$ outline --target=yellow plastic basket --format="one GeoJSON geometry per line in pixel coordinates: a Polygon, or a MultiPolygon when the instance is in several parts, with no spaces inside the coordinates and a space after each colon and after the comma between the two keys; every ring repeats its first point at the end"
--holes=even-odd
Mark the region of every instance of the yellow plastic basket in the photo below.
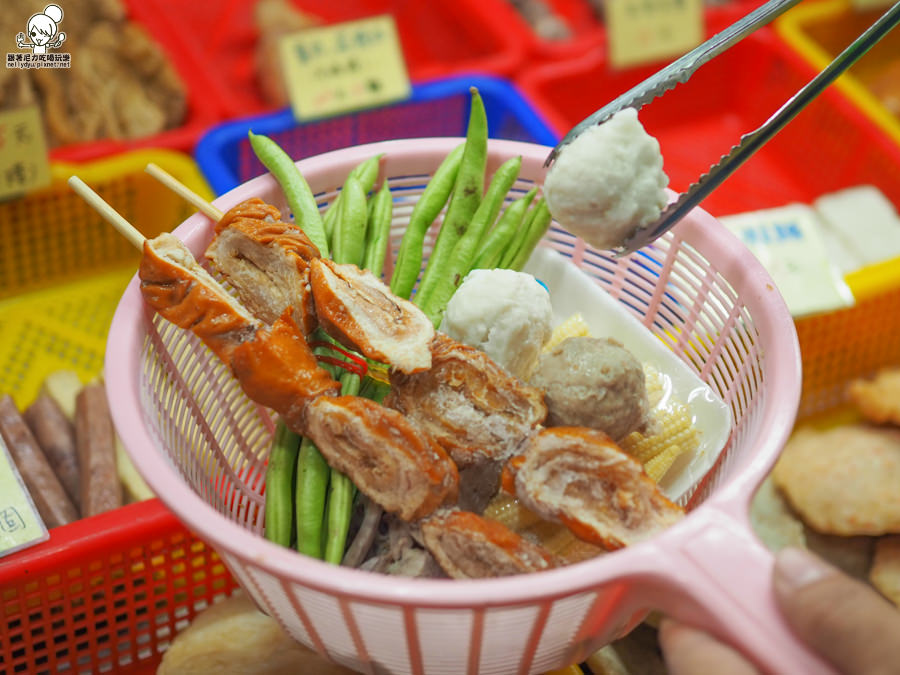
{"type": "Polygon", "coordinates": [[[183,221],[192,212],[185,202],[143,171],[148,162],[154,162],[202,195],[211,197],[211,192],[191,157],[172,150],[138,150],[94,162],[80,164],[52,163],[52,185],[21,198],[0,203],[0,392],[9,393],[21,409],[34,399],[46,375],[55,370],[72,369],[85,381],[101,373],[109,323],[127,282],[134,273],[140,255],[69,188],[65,180],[74,173],[80,176],[141,231],[151,237],[183,221]]]}
{"type": "MultiPolygon", "coordinates": [[[[822,0],[818,2],[801,4],[783,15],[775,23],[776,32],[805,60],[818,70],[822,69],[881,15],[888,7],[862,10],[855,8],[851,0],[822,0]]],[[[869,88],[873,80],[882,75],[888,64],[900,60],[900,31],[891,31],[851,68],[835,82],[836,86],[885,132],[895,143],[900,144],[900,119],[887,108],[869,88]]]]}

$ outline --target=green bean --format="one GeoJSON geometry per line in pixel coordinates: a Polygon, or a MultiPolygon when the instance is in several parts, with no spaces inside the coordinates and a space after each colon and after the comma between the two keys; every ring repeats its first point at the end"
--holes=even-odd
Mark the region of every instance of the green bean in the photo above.
{"type": "Polygon", "coordinates": [[[407,227],[402,239],[390,284],[391,291],[396,295],[403,298],[409,298],[414,287],[420,271],[423,255],[422,248],[426,232],[440,213],[449,198],[454,186],[465,148],[465,142],[456,147],[446,156],[433,175],[413,208],[407,227]]]}
{"type": "Polygon", "coordinates": [[[526,236],[527,232],[536,213],[536,209],[533,208],[525,214],[522,221],[502,252],[499,258],[496,262],[495,267],[508,269],[526,236]]]}
{"type": "Polygon", "coordinates": [[[549,228],[552,218],[545,200],[542,198],[535,204],[533,217],[525,231],[525,235],[516,254],[508,265],[510,269],[521,271],[529,259],[534,249],[546,233],[549,228]]]}
{"type": "Polygon", "coordinates": [[[472,87],[470,113],[464,152],[454,186],[449,205],[414,300],[420,308],[429,303],[429,296],[441,278],[447,274],[447,263],[456,244],[465,231],[483,197],[487,151],[487,120],[483,102],[476,88],[472,87]]]}
{"type": "Polygon", "coordinates": [[[328,241],[325,235],[321,215],[310,187],[292,159],[277,143],[267,136],[250,132],[248,138],[257,157],[272,174],[281,186],[296,223],[316,246],[322,256],[328,257],[329,253],[328,241]]]}
{"type": "MultiPolygon", "coordinates": [[[[346,475],[331,468],[326,515],[326,531],[324,559],[328,562],[340,564],[344,551],[352,513],[352,506],[356,491],[356,487],[346,475]]],[[[345,371],[340,378],[342,386],[341,395],[358,395],[361,383],[358,375],[345,371]]]]}
{"type": "Polygon", "coordinates": [[[278,420],[276,427],[266,469],[265,512],[265,538],[283,546],[290,547],[293,531],[294,503],[294,484],[301,437],[289,429],[282,420],[278,420]]]}
{"type": "MultiPolygon", "coordinates": [[[[372,190],[378,175],[379,167],[383,152],[365,160],[352,169],[348,175],[353,176],[359,180],[366,194],[372,190]]],[[[340,216],[342,190],[337,193],[334,200],[325,213],[323,220],[323,224],[326,236],[330,242],[333,236],[335,225],[340,216]]]]}
{"type": "Polygon", "coordinates": [[[312,441],[304,437],[300,445],[298,461],[295,497],[296,525],[296,549],[302,553],[319,559],[323,558],[323,525],[329,469],[328,465],[312,441]]]}
{"type": "Polygon", "coordinates": [[[432,291],[421,308],[426,315],[437,317],[435,322],[439,323],[447,303],[464,278],[473,262],[480,240],[497,218],[506,196],[519,174],[522,159],[520,155],[504,162],[495,172],[488,188],[465,232],[457,243],[448,262],[447,271],[437,281],[432,291]]]}
{"type": "Polygon", "coordinates": [[[336,225],[333,240],[333,258],[336,263],[351,263],[358,266],[362,265],[365,252],[367,213],[366,195],[360,180],[353,175],[348,175],[342,191],[343,196],[341,206],[340,217],[336,225]]]}
{"type": "Polygon", "coordinates": [[[485,268],[489,269],[497,266],[505,250],[513,239],[522,222],[527,210],[538,189],[533,187],[526,195],[516,200],[508,206],[495,226],[488,235],[480,251],[473,264],[471,269],[485,268]]]}
{"type": "Polygon", "coordinates": [[[381,277],[389,240],[392,221],[393,201],[387,181],[370,201],[369,208],[368,224],[366,228],[366,240],[363,267],[369,270],[377,277],[381,277]]]}

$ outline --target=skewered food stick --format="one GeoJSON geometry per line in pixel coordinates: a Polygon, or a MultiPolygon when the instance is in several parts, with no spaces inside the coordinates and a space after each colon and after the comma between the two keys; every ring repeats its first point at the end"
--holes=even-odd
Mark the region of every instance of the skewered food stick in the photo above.
{"type": "Polygon", "coordinates": [[[223,212],[187,186],[179,181],[173,176],[154,163],[148,163],[144,170],[158,180],[174,192],[183,198],[198,210],[206,215],[215,222],[219,222],[222,218],[223,212]]]}

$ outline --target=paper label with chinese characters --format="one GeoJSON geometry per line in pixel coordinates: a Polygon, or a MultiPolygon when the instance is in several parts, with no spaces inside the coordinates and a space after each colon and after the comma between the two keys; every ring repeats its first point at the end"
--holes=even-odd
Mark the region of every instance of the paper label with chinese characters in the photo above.
{"type": "Polygon", "coordinates": [[[852,306],[854,302],[852,293],[837,268],[830,260],[824,240],[819,230],[819,222],[812,208],[802,204],[792,204],[787,206],[719,218],[722,223],[738,236],[769,272],[793,316],[798,317],[852,306]]]}
{"type": "Polygon", "coordinates": [[[25,487],[1,436],[0,438],[0,557],[48,539],[49,534],[35,507],[30,495],[25,487]]]}
{"type": "Polygon", "coordinates": [[[691,50],[702,42],[704,30],[703,0],[610,0],[605,4],[609,46],[609,59],[613,67],[620,68],[644,64],[666,59],[674,59],[691,50]]]}
{"type": "Polygon", "coordinates": [[[40,112],[36,105],[0,112],[0,199],[17,196],[48,185],[51,179],[47,149],[40,112]]]}
{"type": "Polygon", "coordinates": [[[411,87],[394,19],[389,15],[381,15],[359,20],[304,30],[285,36],[280,43],[280,52],[287,89],[294,115],[298,121],[312,120],[357,110],[374,107],[409,98],[411,87]]]}

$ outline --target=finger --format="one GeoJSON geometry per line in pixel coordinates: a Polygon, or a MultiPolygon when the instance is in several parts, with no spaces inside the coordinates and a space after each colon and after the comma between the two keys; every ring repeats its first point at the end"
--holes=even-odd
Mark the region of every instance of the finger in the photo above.
{"type": "Polygon", "coordinates": [[[900,671],[900,613],[874,590],[863,583],[849,577],[808,552],[798,549],[788,548],[779,553],[776,559],[774,574],[775,595],[782,612],[802,640],[843,672],[858,675],[869,675],[900,671]]]}
{"type": "Polygon", "coordinates": [[[733,649],[719,642],[706,633],[669,619],[664,619],[660,626],[659,640],[669,675],[705,675],[712,673],[727,675],[758,675],[758,670],[733,649]]]}

